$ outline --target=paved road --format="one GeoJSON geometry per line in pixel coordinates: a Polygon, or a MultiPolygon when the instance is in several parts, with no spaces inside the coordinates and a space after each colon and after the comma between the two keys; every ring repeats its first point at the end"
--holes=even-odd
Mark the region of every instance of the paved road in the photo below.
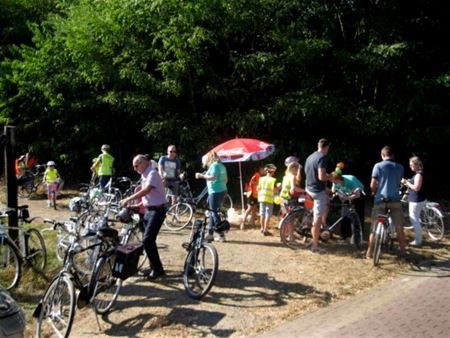
{"type": "Polygon", "coordinates": [[[257,336],[258,338],[303,337],[313,338],[324,337],[381,337],[385,338],[394,337],[416,338],[431,337],[450,337],[450,260],[446,259],[442,261],[431,263],[427,266],[422,266],[420,270],[400,277],[379,287],[328,307],[300,317],[257,336]]]}

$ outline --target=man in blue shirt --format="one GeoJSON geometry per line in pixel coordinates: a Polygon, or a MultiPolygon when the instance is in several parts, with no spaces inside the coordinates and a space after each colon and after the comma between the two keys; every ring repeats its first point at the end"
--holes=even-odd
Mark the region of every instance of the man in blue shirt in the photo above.
{"type": "Polygon", "coordinates": [[[369,238],[369,243],[366,257],[370,259],[373,255],[373,247],[375,236],[375,220],[378,214],[385,214],[385,206],[392,211],[391,212],[392,221],[395,226],[400,248],[399,256],[402,257],[405,255],[405,236],[403,230],[403,216],[400,199],[399,190],[400,183],[404,173],[404,167],[394,161],[394,154],[392,150],[389,146],[384,146],[381,151],[381,155],[382,161],[375,164],[372,171],[372,176],[370,186],[374,200],[374,206],[372,212],[372,221],[371,232],[369,238]],[[386,206],[383,200],[388,200],[386,206]]]}

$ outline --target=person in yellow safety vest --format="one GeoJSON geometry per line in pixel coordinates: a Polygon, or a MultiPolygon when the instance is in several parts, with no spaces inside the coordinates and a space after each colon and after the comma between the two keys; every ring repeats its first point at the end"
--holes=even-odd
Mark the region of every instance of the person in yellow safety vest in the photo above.
{"type": "Polygon", "coordinates": [[[53,161],[48,161],[47,163],[47,167],[44,173],[43,182],[48,185],[47,186],[48,201],[47,202],[48,207],[52,207],[52,206],[56,207],[56,201],[60,176],[58,171],[55,167],[55,162],[53,161]],[[54,194],[55,205],[52,205],[53,197],[54,194]]]}
{"type": "Polygon", "coordinates": [[[109,154],[110,146],[104,143],[101,148],[102,154],[99,155],[91,167],[91,170],[98,175],[100,187],[103,188],[106,186],[112,177],[113,173],[113,169],[114,157],[109,154]]]}
{"type": "Polygon", "coordinates": [[[269,228],[270,223],[270,219],[273,213],[274,194],[279,190],[276,184],[276,178],[274,177],[276,170],[276,166],[272,164],[265,165],[266,176],[261,177],[259,180],[257,189],[258,193],[258,201],[260,205],[260,215],[261,233],[265,236],[270,235],[269,228]]]}
{"type": "Polygon", "coordinates": [[[282,199],[281,207],[282,215],[286,214],[289,207],[296,204],[297,200],[301,193],[304,193],[304,189],[300,188],[301,176],[301,172],[302,166],[297,161],[293,161],[288,164],[285,174],[282,181],[281,188],[280,196],[282,199]]]}

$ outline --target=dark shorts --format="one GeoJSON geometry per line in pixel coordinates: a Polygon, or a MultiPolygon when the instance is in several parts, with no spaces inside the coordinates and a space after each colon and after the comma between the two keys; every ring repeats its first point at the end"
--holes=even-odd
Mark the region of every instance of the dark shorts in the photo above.
{"type": "Polygon", "coordinates": [[[257,198],[256,198],[252,196],[248,198],[248,204],[251,206],[258,205],[258,201],[257,198]]]}

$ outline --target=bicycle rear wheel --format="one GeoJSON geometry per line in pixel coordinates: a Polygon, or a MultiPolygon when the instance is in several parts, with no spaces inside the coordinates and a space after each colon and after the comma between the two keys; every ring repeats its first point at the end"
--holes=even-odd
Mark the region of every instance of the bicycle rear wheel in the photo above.
{"type": "Polygon", "coordinates": [[[384,223],[378,222],[376,226],[375,238],[373,252],[373,262],[374,266],[378,266],[381,255],[381,249],[383,242],[383,241],[385,234],[385,229],[383,224],[384,223]]]}
{"type": "Polygon", "coordinates": [[[187,203],[182,202],[178,202],[170,207],[167,212],[164,224],[168,229],[174,231],[178,231],[184,228],[190,224],[192,220],[193,216],[193,210],[191,205],[187,203]]]}
{"type": "MultiPolygon", "coordinates": [[[[443,217],[440,212],[436,208],[432,207],[424,207],[424,221],[426,225],[428,236],[434,241],[438,241],[443,239],[445,231],[444,221],[443,217]]],[[[422,216],[421,221],[422,223],[422,216]]]]}
{"type": "Polygon", "coordinates": [[[304,209],[298,209],[286,215],[282,220],[280,224],[280,236],[282,243],[283,243],[290,248],[295,250],[297,249],[306,247],[308,243],[307,238],[304,234],[304,231],[310,231],[302,228],[304,225],[307,226],[307,221],[309,217],[304,209]]]}
{"type": "Polygon", "coordinates": [[[4,237],[0,237],[0,286],[8,290],[16,286],[19,282],[21,274],[21,261],[17,252],[14,246],[10,243],[8,238],[4,237]]]}
{"type": "Polygon", "coordinates": [[[73,283],[69,276],[65,275],[54,280],[50,285],[46,292],[40,305],[39,314],[37,320],[35,336],[38,337],[50,337],[55,336],[64,338],[69,337],[75,313],[75,307],[76,295],[73,283]]]}
{"type": "Polygon", "coordinates": [[[18,196],[22,198],[27,198],[31,197],[31,196],[34,191],[34,185],[32,180],[29,180],[18,186],[18,196]]]}
{"type": "Polygon", "coordinates": [[[44,270],[47,264],[47,252],[44,239],[41,234],[37,229],[32,228],[26,231],[26,258],[27,262],[29,262],[33,268],[40,270],[44,270]]]}
{"type": "Polygon", "coordinates": [[[89,288],[91,296],[91,300],[97,312],[103,314],[109,311],[118,297],[122,283],[120,279],[113,277],[112,272],[114,261],[114,255],[106,257],[101,257],[98,261],[92,276],[89,288]]]}
{"type": "Polygon", "coordinates": [[[214,282],[218,269],[218,255],[214,246],[208,243],[204,243],[200,248],[189,251],[184,264],[183,275],[183,283],[186,291],[191,298],[196,299],[200,299],[208,293],[214,282]]]}

